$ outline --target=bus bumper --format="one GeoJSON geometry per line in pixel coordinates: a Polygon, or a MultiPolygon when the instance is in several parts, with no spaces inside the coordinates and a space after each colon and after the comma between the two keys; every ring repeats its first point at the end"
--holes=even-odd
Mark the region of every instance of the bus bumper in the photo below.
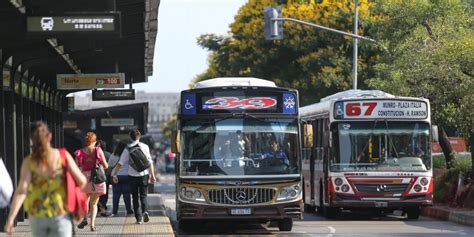
{"type": "Polygon", "coordinates": [[[244,206],[230,206],[208,205],[204,205],[179,201],[179,213],[177,213],[180,219],[190,219],[209,220],[213,219],[226,220],[277,220],[286,218],[301,219],[303,211],[301,200],[291,202],[266,205],[244,206]],[[250,209],[250,214],[234,214],[237,209],[243,210],[244,209],[250,209]]]}
{"type": "Polygon", "coordinates": [[[428,195],[420,195],[416,196],[402,197],[398,200],[382,199],[384,198],[377,199],[369,197],[361,197],[340,195],[336,195],[331,201],[331,206],[335,207],[348,208],[378,208],[397,209],[413,207],[430,206],[433,204],[432,199],[432,195],[430,194],[428,195]]]}

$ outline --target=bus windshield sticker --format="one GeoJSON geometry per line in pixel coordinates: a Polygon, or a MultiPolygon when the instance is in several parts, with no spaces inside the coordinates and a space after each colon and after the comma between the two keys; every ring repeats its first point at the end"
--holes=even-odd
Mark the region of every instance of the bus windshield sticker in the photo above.
{"type": "Polygon", "coordinates": [[[196,114],[196,95],[192,93],[193,94],[185,94],[181,102],[181,109],[183,114],[187,115],[191,115],[196,114]]]}
{"type": "Polygon", "coordinates": [[[386,118],[422,119],[427,118],[429,113],[427,104],[423,101],[405,100],[366,100],[362,101],[340,101],[335,103],[334,114],[335,119],[363,119],[386,118]]]}
{"type": "Polygon", "coordinates": [[[236,110],[247,110],[272,109],[276,108],[277,100],[273,98],[269,97],[250,97],[246,98],[230,97],[215,97],[205,101],[202,106],[203,110],[219,110],[223,109],[236,110]]]}
{"type": "Polygon", "coordinates": [[[290,93],[284,93],[283,96],[283,113],[286,114],[295,114],[296,112],[296,98],[294,94],[290,93]]]}

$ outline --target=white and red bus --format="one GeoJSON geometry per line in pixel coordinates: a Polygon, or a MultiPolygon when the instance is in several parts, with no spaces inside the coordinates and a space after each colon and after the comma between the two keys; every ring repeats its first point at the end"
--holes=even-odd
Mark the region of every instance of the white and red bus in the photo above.
{"type": "Polygon", "coordinates": [[[432,139],[437,136],[437,130],[435,126],[431,130],[430,117],[430,105],[428,99],[407,97],[399,97],[377,90],[349,90],[323,98],[320,102],[300,108],[300,121],[303,131],[302,165],[305,208],[310,211],[316,209],[328,217],[335,216],[340,210],[371,209],[384,212],[402,210],[411,220],[419,217],[421,206],[432,205],[433,189],[431,146],[432,139]]]}

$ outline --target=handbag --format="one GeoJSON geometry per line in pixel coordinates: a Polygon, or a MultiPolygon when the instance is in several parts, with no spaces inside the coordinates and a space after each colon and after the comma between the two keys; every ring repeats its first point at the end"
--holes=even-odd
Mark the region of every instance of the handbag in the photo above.
{"type": "Polygon", "coordinates": [[[67,203],[68,210],[72,217],[77,220],[82,220],[87,214],[89,210],[88,201],[88,196],[77,183],[67,167],[66,150],[63,148],[59,149],[60,153],[63,163],[63,167],[65,175],[66,189],[67,196],[67,200],[66,205],[67,203]]]}
{"type": "Polygon", "coordinates": [[[0,158],[0,180],[2,180],[0,183],[0,208],[3,208],[9,205],[10,201],[13,191],[13,184],[8,172],[3,162],[3,158],[0,158]]]}
{"type": "Polygon", "coordinates": [[[106,181],[107,179],[105,171],[102,165],[98,162],[100,158],[99,159],[98,153],[98,149],[100,148],[96,148],[95,153],[96,151],[96,164],[94,168],[91,171],[90,181],[94,184],[100,184],[106,181]]]}

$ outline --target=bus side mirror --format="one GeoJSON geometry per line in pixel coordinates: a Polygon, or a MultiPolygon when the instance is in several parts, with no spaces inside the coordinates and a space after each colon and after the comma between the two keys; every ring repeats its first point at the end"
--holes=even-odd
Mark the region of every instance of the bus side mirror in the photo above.
{"type": "Polygon", "coordinates": [[[431,126],[432,140],[434,142],[439,142],[439,138],[438,127],[437,125],[433,125],[431,126]]]}
{"type": "Polygon", "coordinates": [[[313,147],[313,128],[311,124],[304,124],[304,129],[303,140],[304,138],[303,144],[305,148],[309,148],[313,147]]]}
{"type": "Polygon", "coordinates": [[[178,153],[179,147],[180,143],[179,145],[179,140],[177,131],[172,131],[171,140],[171,152],[176,153],[174,154],[178,153]]]}

